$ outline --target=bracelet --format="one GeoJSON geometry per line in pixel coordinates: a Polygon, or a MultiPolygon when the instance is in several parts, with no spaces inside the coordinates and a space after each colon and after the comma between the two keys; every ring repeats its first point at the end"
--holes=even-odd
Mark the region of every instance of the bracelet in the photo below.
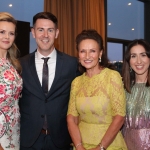
{"type": "Polygon", "coordinates": [[[102,144],[100,142],[99,147],[100,145],[100,150],[106,150],[102,144]]]}
{"type": "Polygon", "coordinates": [[[82,143],[78,143],[75,147],[76,147],[76,150],[78,146],[82,145],[82,143]]]}

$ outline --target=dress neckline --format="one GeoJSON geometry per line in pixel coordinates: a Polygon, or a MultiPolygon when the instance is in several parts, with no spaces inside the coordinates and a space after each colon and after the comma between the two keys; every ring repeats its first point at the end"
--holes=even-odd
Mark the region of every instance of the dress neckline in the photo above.
{"type": "Polygon", "coordinates": [[[0,56],[0,60],[7,60],[7,58],[1,57],[0,56]]]}
{"type": "Polygon", "coordinates": [[[103,68],[100,73],[96,74],[91,77],[87,76],[85,73],[83,74],[86,78],[91,79],[100,75],[107,69],[105,68],[103,68]]]}
{"type": "Polygon", "coordinates": [[[2,65],[6,64],[10,64],[9,60],[6,58],[0,58],[0,64],[2,65]]]}
{"type": "Polygon", "coordinates": [[[147,83],[136,83],[132,86],[142,86],[146,84],[147,83]]]}

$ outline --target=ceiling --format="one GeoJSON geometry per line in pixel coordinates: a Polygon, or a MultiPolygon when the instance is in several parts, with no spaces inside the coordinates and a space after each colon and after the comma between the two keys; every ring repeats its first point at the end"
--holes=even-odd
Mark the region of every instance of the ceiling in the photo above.
{"type": "MultiPolygon", "coordinates": [[[[150,0],[107,0],[107,22],[112,24],[107,26],[107,36],[113,38],[126,39],[131,40],[137,38],[143,38],[144,36],[144,3],[140,1],[150,1],[150,0]],[[132,3],[129,6],[128,3],[132,3]],[[134,30],[131,29],[135,28],[134,29],[134,30]]],[[[44,5],[44,0],[1,0],[0,10],[2,11],[6,11],[12,14],[17,20],[30,22],[30,26],[32,26],[32,17],[38,12],[39,12],[43,11],[44,5]],[[12,7],[9,7],[9,4],[12,4],[12,7]]],[[[36,48],[36,44],[34,40],[30,34],[30,52],[36,48]]]]}
{"type": "Polygon", "coordinates": [[[144,38],[144,3],[140,1],[134,0],[107,0],[107,19],[108,23],[111,23],[111,25],[107,25],[107,31],[108,37],[122,39],[131,40],[139,38],[144,38]]]}
{"type": "Polygon", "coordinates": [[[15,18],[16,19],[22,21],[30,22],[32,27],[32,17],[38,12],[39,12],[43,11],[44,5],[44,0],[1,0],[0,11],[3,12],[1,11],[6,11],[12,14],[15,18]],[[11,4],[12,4],[12,6],[8,6],[11,4]]]}

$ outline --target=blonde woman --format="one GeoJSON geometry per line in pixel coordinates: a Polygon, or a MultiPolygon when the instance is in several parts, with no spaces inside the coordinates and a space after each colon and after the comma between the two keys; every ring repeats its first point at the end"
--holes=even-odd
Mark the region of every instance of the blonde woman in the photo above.
{"type": "Polygon", "coordinates": [[[14,42],[16,34],[16,21],[11,14],[4,12],[0,12],[0,150],[6,150],[4,149],[11,150],[19,150],[19,145],[20,125],[19,120],[20,116],[18,104],[18,100],[20,96],[20,93],[22,89],[22,80],[19,74],[20,74],[21,70],[21,66],[16,58],[17,52],[17,48],[14,42]]]}

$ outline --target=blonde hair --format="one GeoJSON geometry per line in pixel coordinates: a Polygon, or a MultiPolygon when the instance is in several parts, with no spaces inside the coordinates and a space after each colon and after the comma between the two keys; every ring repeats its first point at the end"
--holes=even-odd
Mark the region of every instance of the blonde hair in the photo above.
{"type": "MultiPolygon", "coordinates": [[[[13,42],[12,46],[9,48],[7,52],[7,56],[6,56],[7,58],[13,66],[14,66],[18,73],[21,73],[21,66],[17,58],[17,56],[19,51],[15,43],[13,42]]],[[[0,12],[0,22],[3,21],[10,22],[14,24],[15,26],[15,37],[16,35],[16,28],[17,22],[13,17],[12,15],[6,12],[0,12]]]]}

